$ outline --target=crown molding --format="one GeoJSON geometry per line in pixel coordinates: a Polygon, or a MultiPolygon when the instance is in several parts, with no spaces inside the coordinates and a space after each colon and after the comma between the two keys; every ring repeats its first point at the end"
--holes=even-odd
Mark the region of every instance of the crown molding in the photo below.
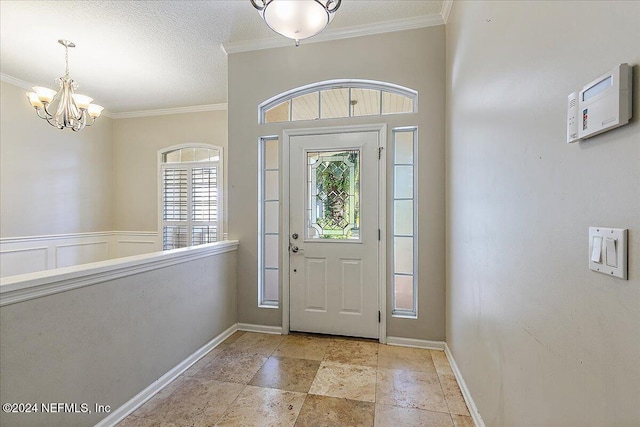
{"type": "MultiPolygon", "coordinates": [[[[32,91],[34,84],[28,82],[6,74],[4,73],[0,73],[0,80],[13,85],[19,87],[28,91],[32,91]]],[[[101,115],[106,117],[113,118],[113,113],[107,110],[103,110],[101,115]]]]}
{"type": "MultiPolygon", "coordinates": [[[[103,109],[102,115],[114,119],[132,118],[165,115],[202,112],[209,111],[227,110],[227,103],[221,103],[219,104],[213,104],[194,106],[172,108],[152,110],[137,111],[118,113],[113,113],[103,109]]],[[[30,91],[34,85],[28,82],[6,74],[4,73],[0,73],[0,80],[13,85],[30,91]]]]}
{"type": "Polygon", "coordinates": [[[113,113],[113,119],[120,119],[144,117],[166,115],[180,114],[213,111],[227,110],[227,103],[220,103],[218,104],[209,104],[205,105],[181,107],[161,109],[137,111],[118,113],[113,113]]]}
{"type": "Polygon", "coordinates": [[[448,21],[448,20],[451,10],[453,2],[453,0],[444,0],[441,11],[441,16],[445,25],[448,21]]]}
{"type": "MultiPolygon", "coordinates": [[[[370,35],[442,25],[445,23],[441,14],[427,15],[358,26],[343,28],[332,30],[330,29],[318,35],[308,39],[302,40],[301,44],[315,43],[370,35]]],[[[221,45],[222,50],[227,54],[282,47],[295,47],[293,40],[283,37],[274,38],[242,41],[225,43],[221,45]]]]}
{"type": "Polygon", "coordinates": [[[18,87],[31,91],[34,85],[30,83],[12,76],[8,75],[4,73],[0,73],[0,80],[18,87]]]}

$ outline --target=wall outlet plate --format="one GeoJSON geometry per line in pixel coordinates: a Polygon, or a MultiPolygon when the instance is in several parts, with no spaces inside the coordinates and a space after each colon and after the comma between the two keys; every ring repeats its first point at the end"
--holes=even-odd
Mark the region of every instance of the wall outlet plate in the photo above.
{"type": "Polygon", "coordinates": [[[589,227],[589,269],[597,272],[627,280],[628,238],[628,229],[622,229],[599,227],[589,227]],[[599,249],[596,245],[600,245],[599,249]]]}

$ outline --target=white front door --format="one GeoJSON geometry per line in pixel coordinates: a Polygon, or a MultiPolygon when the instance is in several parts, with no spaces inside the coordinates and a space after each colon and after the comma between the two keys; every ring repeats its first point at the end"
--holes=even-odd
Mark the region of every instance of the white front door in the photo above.
{"type": "Polygon", "coordinates": [[[379,133],[374,131],[296,136],[291,136],[289,146],[290,236],[289,284],[290,296],[290,330],[372,338],[379,338],[378,259],[378,159],[379,133]]]}

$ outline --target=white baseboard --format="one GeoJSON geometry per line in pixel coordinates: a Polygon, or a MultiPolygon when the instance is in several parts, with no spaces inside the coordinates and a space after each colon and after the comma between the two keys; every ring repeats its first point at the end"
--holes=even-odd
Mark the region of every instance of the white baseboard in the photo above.
{"type": "Polygon", "coordinates": [[[446,345],[444,341],[435,341],[415,339],[407,338],[387,336],[387,345],[418,348],[440,350],[444,350],[446,345]]]}
{"type": "Polygon", "coordinates": [[[478,427],[485,427],[485,424],[481,416],[461,373],[449,348],[445,342],[444,347],[445,353],[461,390],[463,396],[475,425],[478,427]]]}
{"type": "Polygon", "coordinates": [[[276,326],[256,325],[254,324],[238,323],[237,328],[238,330],[243,331],[263,333],[281,335],[283,331],[282,327],[276,326]]]}
{"type": "Polygon", "coordinates": [[[238,324],[234,324],[210,341],[177,365],[157,380],[135,396],[112,412],[106,417],[94,426],[101,427],[114,426],[132,413],[174,380],[185,371],[236,331],[238,330],[238,324]]]}

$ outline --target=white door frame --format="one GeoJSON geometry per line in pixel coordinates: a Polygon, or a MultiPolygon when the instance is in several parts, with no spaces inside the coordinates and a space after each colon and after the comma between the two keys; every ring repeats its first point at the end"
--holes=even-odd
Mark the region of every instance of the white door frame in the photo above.
{"type": "Polygon", "coordinates": [[[378,301],[380,314],[379,333],[379,341],[384,344],[386,340],[386,265],[387,261],[386,253],[386,155],[387,124],[375,124],[329,127],[298,129],[289,129],[283,130],[282,145],[282,211],[282,221],[281,228],[283,232],[281,242],[282,276],[282,334],[288,334],[290,326],[290,288],[289,265],[290,219],[289,211],[290,207],[290,190],[289,186],[290,138],[294,136],[320,135],[337,133],[372,132],[378,132],[378,145],[381,157],[378,163],[378,227],[380,231],[380,239],[378,243],[378,301]]]}

